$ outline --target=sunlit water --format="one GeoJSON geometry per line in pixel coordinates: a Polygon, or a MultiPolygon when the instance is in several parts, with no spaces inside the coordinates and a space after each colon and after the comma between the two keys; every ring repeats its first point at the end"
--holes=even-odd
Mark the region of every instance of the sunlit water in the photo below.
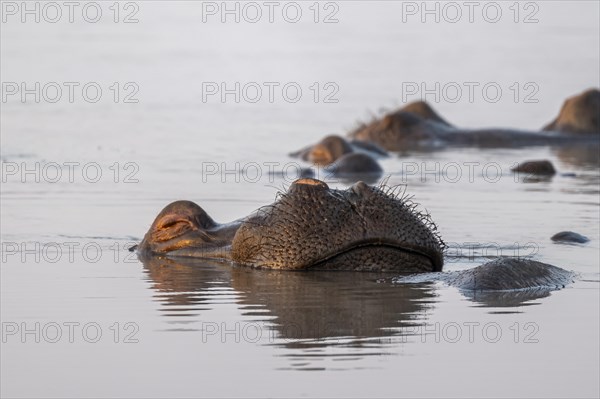
{"type": "MultiPolygon", "coordinates": [[[[378,275],[346,273],[289,273],[249,270],[221,263],[157,261],[142,263],[124,249],[141,238],[160,209],[174,199],[190,199],[202,205],[218,222],[236,219],[269,202],[292,182],[297,163],[285,155],[330,133],[343,133],[375,112],[402,104],[403,82],[495,82],[503,88],[502,98],[494,104],[483,99],[432,102],[442,115],[459,126],[501,126],[537,129],[554,118],[564,98],[599,84],[598,4],[594,2],[538,2],[537,24],[515,23],[507,2],[500,22],[421,23],[418,17],[402,22],[402,2],[338,2],[337,24],[312,23],[311,3],[301,3],[306,17],[299,22],[220,23],[217,16],[203,23],[200,2],[140,2],[136,24],[114,24],[106,2],[101,23],[22,23],[9,18],[1,30],[2,82],[98,82],[104,90],[101,101],[21,102],[17,95],[2,102],[2,253],[1,284],[2,350],[2,395],[7,397],[156,396],[590,396],[599,396],[599,165],[597,148],[486,150],[477,149],[398,154],[382,161],[388,186],[399,185],[431,214],[449,247],[445,270],[467,269],[497,256],[524,256],[578,272],[577,282],[561,291],[486,295],[475,295],[438,284],[399,286],[378,275]],[[218,96],[202,101],[202,82],[297,82],[304,90],[300,101],[221,102],[218,96]],[[560,174],[538,182],[513,176],[511,166],[529,159],[551,159],[560,174]],[[136,83],[138,103],[113,102],[112,83],[136,83]],[[573,230],[591,238],[585,245],[557,245],[548,238],[560,230],[573,230]],[[509,87],[515,82],[537,86],[536,103],[516,102],[509,87]],[[336,103],[314,101],[311,84],[336,83],[336,103]],[[84,176],[83,165],[98,163],[103,175],[94,184],[94,164],[84,176]],[[76,162],[71,183],[65,162],[76,162]],[[61,177],[50,183],[57,171],[52,162],[62,165],[61,177]],[[22,168],[35,169],[39,170],[22,177],[22,168]],[[246,173],[224,173],[246,167],[246,173]]],[[[320,175],[333,187],[347,187],[349,183],[320,175]]]]}

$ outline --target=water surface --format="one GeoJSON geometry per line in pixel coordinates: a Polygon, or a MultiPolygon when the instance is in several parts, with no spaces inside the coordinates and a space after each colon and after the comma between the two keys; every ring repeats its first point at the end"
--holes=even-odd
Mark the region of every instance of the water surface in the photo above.
{"type": "MultiPolygon", "coordinates": [[[[10,19],[1,25],[2,82],[98,82],[106,93],[101,101],[21,102],[17,96],[2,102],[2,246],[1,288],[3,397],[211,396],[492,396],[597,397],[599,393],[599,199],[600,165],[597,148],[457,149],[436,152],[396,154],[382,161],[388,185],[402,185],[432,216],[449,247],[445,270],[467,269],[498,256],[524,256],[577,272],[577,282],[561,291],[479,295],[436,284],[401,286],[390,282],[389,276],[346,273],[287,273],[249,270],[222,263],[158,259],[144,264],[124,249],[141,238],[160,209],[174,199],[193,199],[218,221],[235,220],[268,203],[293,180],[295,163],[286,154],[331,133],[344,133],[358,121],[402,103],[403,82],[495,82],[505,90],[499,102],[427,100],[446,118],[459,126],[499,126],[537,129],[554,118],[564,98],[600,84],[598,2],[539,2],[538,23],[514,23],[507,4],[501,3],[506,17],[494,25],[479,19],[472,23],[402,22],[402,2],[339,2],[338,24],[316,24],[308,17],[297,23],[221,23],[215,18],[203,24],[201,2],[139,2],[138,24],[115,24],[108,17],[97,23],[20,23],[10,19]],[[202,100],[202,82],[298,82],[306,93],[298,103],[202,100]],[[511,166],[529,159],[550,159],[561,174],[537,182],[513,176],[511,166]],[[137,103],[113,102],[108,87],[114,82],[138,84],[137,103]],[[314,102],[309,88],[315,82],[337,84],[336,103],[314,102]],[[548,238],[560,230],[574,230],[591,238],[586,245],[557,245],[548,238]],[[515,101],[510,85],[537,84],[536,102],[515,101]],[[103,174],[94,184],[82,169],[94,161],[103,174]],[[24,177],[7,173],[10,164],[35,170],[24,177]],[[259,176],[226,171],[259,165],[259,176]],[[62,178],[51,184],[52,175],[52,163],[62,165],[62,178]],[[72,182],[65,162],[76,162],[72,182]],[[288,174],[269,174],[269,165],[288,174]]],[[[333,187],[346,187],[351,183],[322,176],[333,187]]],[[[300,3],[308,16],[310,3],[300,3]]]]}

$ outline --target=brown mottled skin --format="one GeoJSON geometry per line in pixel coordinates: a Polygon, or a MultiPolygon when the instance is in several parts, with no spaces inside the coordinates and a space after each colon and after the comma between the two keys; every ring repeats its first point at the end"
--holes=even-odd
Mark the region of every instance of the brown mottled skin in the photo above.
{"type": "MultiPolygon", "coordinates": [[[[154,257],[218,259],[249,267],[284,270],[317,270],[410,273],[437,272],[442,270],[444,244],[429,216],[416,211],[416,205],[405,197],[398,197],[389,188],[369,186],[360,181],[346,190],[331,189],[322,181],[306,178],[295,181],[287,192],[279,195],[276,202],[260,209],[252,215],[228,224],[217,224],[197,205],[188,201],[177,201],[164,208],[157,217],[136,250],[142,258],[154,257]]],[[[504,290],[543,286],[562,285],[572,277],[569,272],[542,263],[525,260],[500,259],[475,269],[455,272],[455,277],[462,276],[460,281],[474,281],[467,289],[504,290]],[[493,272],[498,266],[503,266],[502,273],[493,272]]]]}
{"type": "Polygon", "coordinates": [[[352,139],[376,144],[389,151],[401,151],[409,149],[441,149],[451,146],[468,146],[472,147],[507,148],[541,145],[563,145],[575,143],[591,143],[597,145],[600,141],[600,89],[591,89],[566,100],[557,118],[540,131],[523,131],[511,129],[492,128],[486,129],[460,129],[449,124],[423,102],[411,103],[400,109],[359,127],[349,134],[352,139]]]}

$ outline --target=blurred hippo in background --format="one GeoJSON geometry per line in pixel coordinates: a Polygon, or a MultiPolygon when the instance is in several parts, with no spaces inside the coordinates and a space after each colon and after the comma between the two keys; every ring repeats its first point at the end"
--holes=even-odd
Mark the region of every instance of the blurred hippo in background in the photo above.
{"type": "Polygon", "coordinates": [[[378,118],[367,124],[363,124],[348,134],[351,139],[377,145],[389,151],[400,151],[414,149],[443,149],[449,146],[491,148],[511,148],[547,145],[558,146],[576,143],[598,145],[600,141],[600,90],[594,88],[567,99],[564,103],[557,117],[539,131],[529,131],[499,128],[473,129],[464,129],[453,126],[437,114],[429,105],[422,101],[411,103],[398,110],[378,118]]]}

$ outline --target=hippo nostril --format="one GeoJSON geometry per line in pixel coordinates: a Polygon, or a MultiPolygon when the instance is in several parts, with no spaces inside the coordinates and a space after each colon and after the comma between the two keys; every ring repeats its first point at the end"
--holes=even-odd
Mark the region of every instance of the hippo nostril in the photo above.
{"type": "Polygon", "coordinates": [[[324,182],[317,179],[309,178],[302,178],[293,182],[291,188],[298,186],[309,186],[320,187],[324,189],[329,189],[328,185],[324,182]]]}

